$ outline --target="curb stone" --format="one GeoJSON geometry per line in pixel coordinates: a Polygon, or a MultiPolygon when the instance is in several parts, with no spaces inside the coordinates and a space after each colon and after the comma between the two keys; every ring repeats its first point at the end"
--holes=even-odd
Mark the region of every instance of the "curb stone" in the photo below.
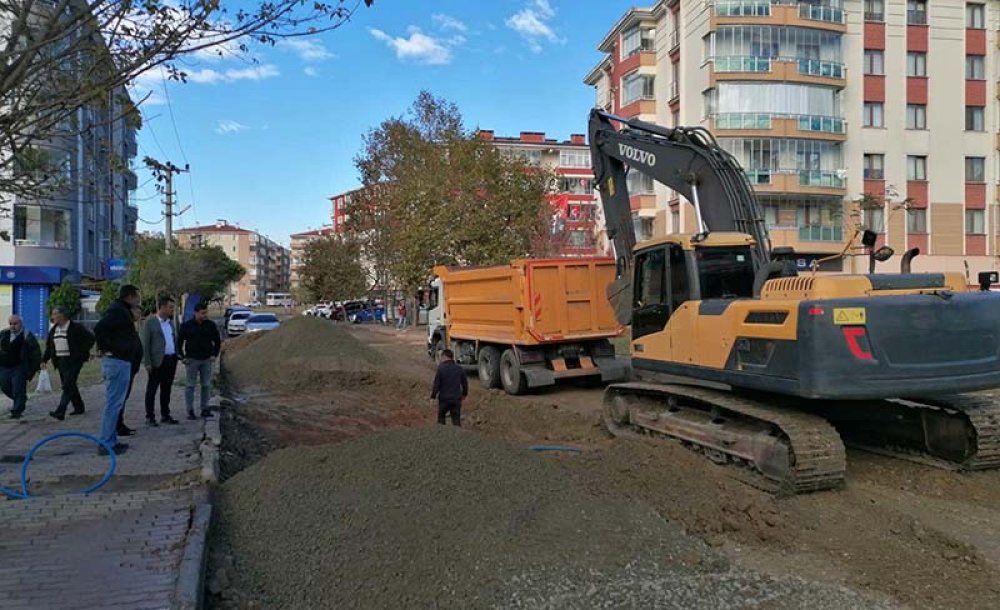
{"type": "Polygon", "coordinates": [[[211,503],[206,501],[194,506],[192,513],[191,522],[185,544],[184,551],[178,571],[178,576],[175,587],[173,606],[174,610],[201,610],[203,603],[204,580],[207,558],[207,538],[213,510],[211,503]]]}

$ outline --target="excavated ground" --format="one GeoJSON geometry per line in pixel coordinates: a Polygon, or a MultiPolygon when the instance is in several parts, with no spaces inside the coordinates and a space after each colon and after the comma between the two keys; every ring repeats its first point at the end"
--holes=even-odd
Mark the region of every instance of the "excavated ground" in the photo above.
{"type": "Polygon", "coordinates": [[[601,390],[562,387],[524,398],[480,389],[473,374],[462,432],[432,426],[436,410],[428,398],[432,368],[418,331],[400,333],[378,326],[346,327],[311,319],[295,319],[279,330],[224,354],[227,385],[246,399],[224,412],[224,453],[219,526],[214,534],[209,583],[213,608],[476,607],[827,607],[996,608],[1000,601],[1000,472],[960,474],[849,450],[847,484],[843,490],[783,499],[773,498],[733,479],[730,473],[673,443],[611,439],[598,423],[601,390]],[[579,455],[529,452],[525,447],[539,443],[569,444],[585,450],[579,455]]]}

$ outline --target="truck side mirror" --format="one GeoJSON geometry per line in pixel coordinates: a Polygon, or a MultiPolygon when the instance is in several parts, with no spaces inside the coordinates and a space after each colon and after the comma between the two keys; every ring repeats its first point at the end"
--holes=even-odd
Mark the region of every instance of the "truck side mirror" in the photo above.
{"type": "Polygon", "coordinates": [[[863,232],[861,241],[862,245],[868,248],[873,248],[877,241],[878,234],[873,231],[869,230],[864,230],[863,232]]]}
{"type": "Polygon", "coordinates": [[[991,285],[1000,283],[1000,272],[994,271],[986,271],[978,273],[978,278],[981,291],[989,291],[991,285]]]}

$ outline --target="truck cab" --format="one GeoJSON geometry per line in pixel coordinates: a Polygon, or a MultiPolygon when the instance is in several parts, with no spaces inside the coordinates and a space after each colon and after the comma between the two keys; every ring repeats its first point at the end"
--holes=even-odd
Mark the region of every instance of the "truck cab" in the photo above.
{"type": "Polygon", "coordinates": [[[445,348],[446,340],[446,332],[444,318],[444,304],[443,293],[444,289],[442,279],[437,277],[431,282],[430,301],[427,313],[427,349],[429,356],[436,360],[439,352],[445,348]]]}

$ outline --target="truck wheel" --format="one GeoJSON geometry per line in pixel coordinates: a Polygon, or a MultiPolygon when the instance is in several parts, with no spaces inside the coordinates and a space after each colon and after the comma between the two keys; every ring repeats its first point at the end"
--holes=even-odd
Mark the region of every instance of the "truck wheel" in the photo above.
{"type": "Polygon", "coordinates": [[[527,389],[527,383],[525,377],[521,374],[520,365],[516,355],[513,350],[509,349],[503,353],[500,363],[500,373],[502,385],[507,393],[513,395],[520,395],[525,393],[527,389]]]}
{"type": "Polygon", "coordinates": [[[487,389],[491,389],[500,387],[500,352],[495,347],[489,346],[484,346],[480,351],[478,361],[478,369],[480,381],[482,386],[487,389]]]}

